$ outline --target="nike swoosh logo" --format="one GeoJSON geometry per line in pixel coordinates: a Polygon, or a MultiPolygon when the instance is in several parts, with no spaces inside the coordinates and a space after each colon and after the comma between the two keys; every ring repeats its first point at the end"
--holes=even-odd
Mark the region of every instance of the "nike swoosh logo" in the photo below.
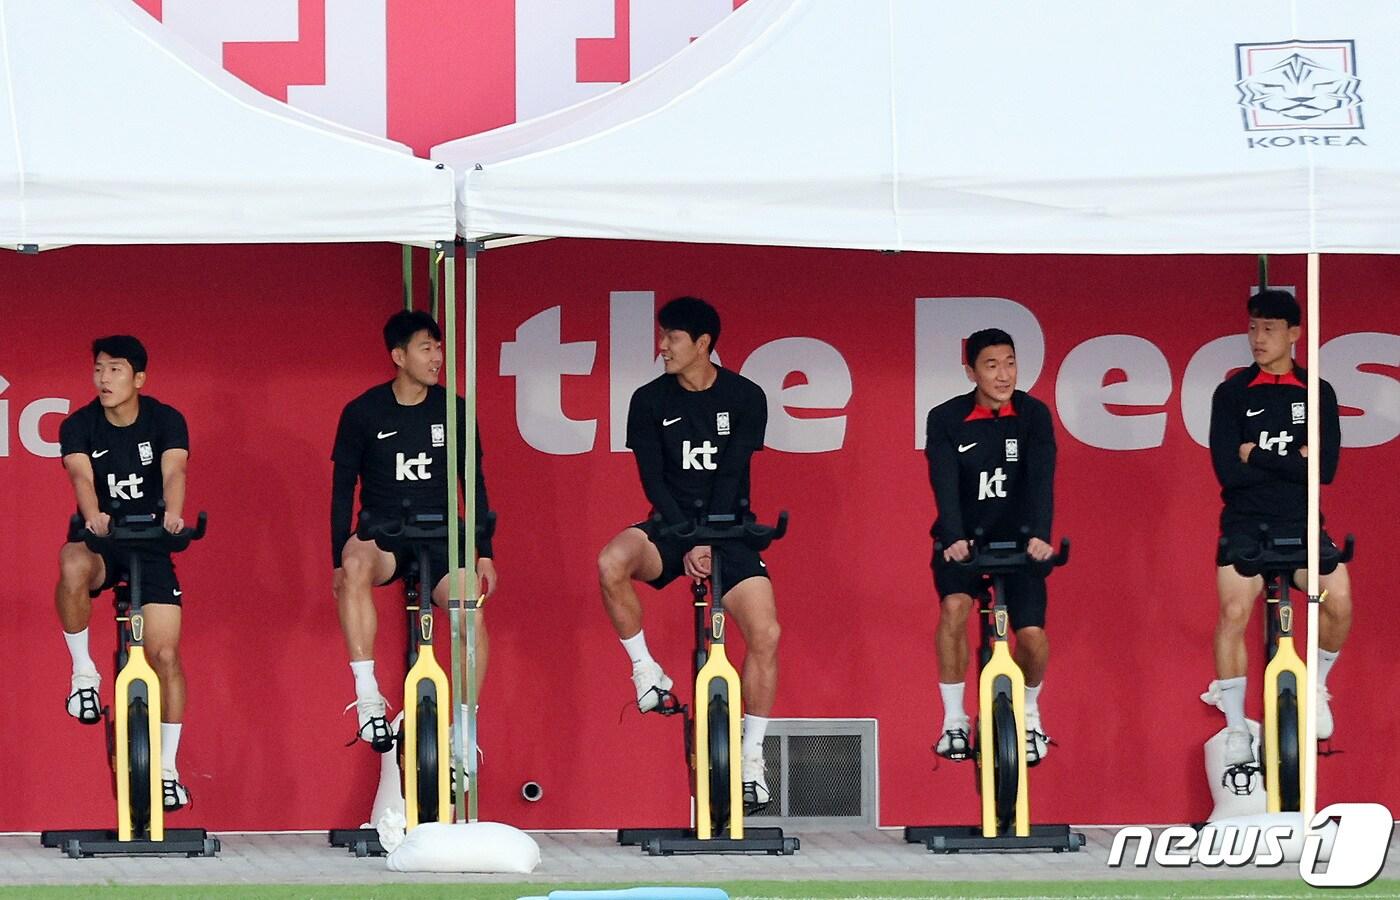
{"type": "Polygon", "coordinates": [[[682,417],[677,417],[672,419],[663,419],[663,427],[668,427],[673,424],[680,421],[682,417]]]}
{"type": "Polygon", "coordinates": [[[958,448],[958,452],[961,453],[965,452],[971,449],[976,446],[978,442],[974,442],[966,445],[959,444],[958,448]]]}
{"type": "Polygon", "coordinates": [[[182,591],[178,590],[174,590],[173,592],[172,590],[172,595],[176,597],[182,596],[182,591]]]}
{"type": "Polygon", "coordinates": [[[378,439],[384,439],[392,436],[398,433],[396,431],[386,432],[378,432],[377,435],[378,439]]]}
{"type": "Polygon", "coordinates": [[[92,458],[98,458],[110,452],[109,450],[100,450],[98,451],[94,451],[90,454],[92,458]]]}
{"type": "Polygon", "coordinates": [[[1246,417],[1253,417],[1261,414],[1266,410],[1262,409],[1256,410],[1246,410],[1246,417]]]}

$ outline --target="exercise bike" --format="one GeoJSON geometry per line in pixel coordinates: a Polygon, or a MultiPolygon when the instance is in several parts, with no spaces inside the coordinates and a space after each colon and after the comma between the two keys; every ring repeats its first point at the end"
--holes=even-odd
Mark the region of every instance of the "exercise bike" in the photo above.
{"type": "MultiPolygon", "coordinates": [[[[906,826],[905,841],[924,844],[932,852],[1050,850],[1056,852],[1077,851],[1085,844],[1084,834],[1071,831],[1068,825],[1031,825],[1024,725],[1024,677],[1009,649],[1009,618],[1004,597],[1004,580],[1007,575],[1029,573],[1042,576],[1069,561],[1069,539],[1062,539],[1059,550],[1049,561],[1036,561],[1025,551],[1030,532],[1023,528],[1019,541],[983,541],[982,529],[977,530],[971,543],[971,556],[958,564],[991,581],[990,590],[979,595],[980,633],[979,650],[979,709],[972,754],[976,762],[978,790],[981,796],[981,826],[906,826]]],[[[944,548],[936,543],[936,554],[944,548]]]]}
{"type": "MultiPolygon", "coordinates": [[[[774,855],[791,855],[801,847],[798,837],[785,837],[780,827],[745,828],[745,801],[740,768],[742,708],[740,676],[725,654],[725,615],[720,601],[724,594],[720,553],[713,552],[708,583],[697,580],[692,587],[696,646],[693,653],[694,712],[672,700],[656,708],[664,715],[682,715],[684,723],[685,754],[695,799],[695,828],[627,828],[618,830],[618,842],[625,846],[639,846],[649,855],[758,852],[774,855]]],[[[786,533],[788,515],[782,511],[775,526],[762,525],[741,515],[699,515],[694,522],[660,528],[658,535],[690,546],[709,545],[717,551],[724,544],[743,544],[759,553],[786,533]]]]}
{"type": "Polygon", "coordinates": [[[188,857],[214,857],[221,848],[220,840],[199,828],[165,828],[161,769],[161,694],[158,676],[145,657],[142,605],[142,552],[177,553],[205,535],[207,514],[199,512],[196,527],[172,534],[164,529],[164,503],[158,513],[121,516],[116,508],[109,534],[101,537],[88,530],[79,514],[71,517],[67,541],[84,543],[95,553],[115,551],[126,555],[126,568],[114,589],[117,635],[114,708],[102,708],[108,753],[114,776],[118,829],[47,830],[40,835],[43,847],[58,848],[72,858],[112,855],[182,854],[188,857]]]}
{"type": "MultiPolygon", "coordinates": [[[[450,823],[453,819],[451,766],[440,766],[440,761],[449,758],[450,687],[433,650],[435,625],[431,591],[442,574],[431,571],[431,546],[448,541],[447,516],[443,513],[413,513],[406,506],[403,517],[379,521],[362,512],[357,533],[362,540],[372,540],[384,551],[409,550],[414,555],[404,579],[407,629],[407,672],[404,682],[403,722],[396,736],[405,802],[406,831],[424,822],[450,823]]],[[[332,846],[345,847],[358,857],[385,855],[376,828],[331,829],[328,840],[332,846]]],[[[484,529],[478,529],[478,541],[494,529],[495,516],[492,512],[484,529]]]]}
{"type": "MultiPolygon", "coordinates": [[[[1260,524],[1260,540],[1256,550],[1228,557],[1231,564],[1244,577],[1263,576],[1265,583],[1266,610],[1264,692],[1264,720],[1262,725],[1263,771],[1268,813],[1300,811],[1304,784],[1301,730],[1310,696],[1306,666],[1294,647],[1294,612],[1290,595],[1293,573],[1308,566],[1306,542],[1303,538],[1272,537],[1268,525],[1260,524]]],[[[1319,551],[1319,572],[1324,575],[1334,572],[1339,564],[1351,561],[1354,550],[1354,537],[1348,534],[1340,550],[1329,541],[1319,551]]],[[[1237,795],[1247,795],[1251,790],[1252,778],[1262,768],[1252,762],[1228,767],[1221,783],[1237,795]]],[[[1228,551],[1228,541],[1223,537],[1220,544],[1228,551]]]]}

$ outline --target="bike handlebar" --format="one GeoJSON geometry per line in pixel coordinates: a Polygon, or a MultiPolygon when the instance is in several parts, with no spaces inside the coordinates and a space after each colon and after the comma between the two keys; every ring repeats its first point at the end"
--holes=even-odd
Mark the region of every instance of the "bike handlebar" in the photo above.
{"type": "MultiPolygon", "coordinates": [[[[361,511],[356,535],[362,540],[373,540],[380,548],[390,552],[406,543],[446,540],[448,535],[448,523],[446,514],[441,512],[412,512],[410,501],[404,501],[402,514],[394,517],[376,519],[366,510],[361,511]]],[[[475,529],[478,542],[493,535],[496,523],[496,513],[492,511],[487,513],[486,524],[475,529]]]]}
{"type": "Polygon", "coordinates": [[[112,526],[107,536],[99,535],[87,529],[81,515],[75,514],[71,517],[68,536],[69,542],[83,542],[94,552],[100,553],[104,549],[113,548],[135,549],[149,547],[163,552],[177,553],[187,549],[190,543],[203,537],[207,527],[207,512],[200,511],[194,529],[186,527],[175,533],[165,531],[162,512],[121,516],[114,516],[112,526]]]}
{"type": "MultiPolygon", "coordinates": [[[[1029,529],[1022,527],[1020,539],[1013,541],[984,541],[984,530],[975,529],[973,538],[970,542],[971,554],[967,560],[950,562],[981,575],[1010,574],[1026,571],[1047,576],[1052,569],[1068,564],[1070,556],[1070,540],[1062,537],[1058,550],[1050,559],[1042,561],[1033,559],[1025,549],[1030,537],[1029,529]]],[[[941,554],[944,548],[941,542],[935,542],[935,552],[941,554]]]]}
{"type": "Polygon", "coordinates": [[[728,543],[741,543],[754,550],[760,552],[785,535],[788,524],[788,511],[780,511],[776,525],[764,525],[754,520],[745,521],[743,513],[747,511],[747,502],[741,501],[741,515],[727,514],[703,515],[703,502],[696,501],[696,520],[688,522],[666,526],[659,513],[653,517],[653,522],[660,526],[657,531],[658,537],[664,537],[694,546],[728,543]]]}
{"type": "MultiPolygon", "coordinates": [[[[1256,551],[1233,554],[1228,553],[1229,546],[1227,538],[1221,537],[1221,545],[1227,552],[1227,559],[1241,575],[1248,577],[1281,571],[1290,572],[1306,568],[1308,564],[1308,552],[1304,538],[1280,538],[1272,537],[1268,524],[1260,524],[1260,541],[1256,551]]],[[[1339,564],[1349,562],[1354,554],[1354,535],[1347,534],[1341,549],[1331,543],[1319,549],[1319,570],[1321,574],[1330,574],[1339,564]]]]}

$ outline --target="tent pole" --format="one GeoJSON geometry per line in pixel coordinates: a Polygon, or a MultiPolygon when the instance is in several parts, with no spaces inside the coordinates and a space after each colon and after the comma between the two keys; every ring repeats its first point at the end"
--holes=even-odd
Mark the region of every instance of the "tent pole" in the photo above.
{"type": "Polygon", "coordinates": [[[402,248],[402,278],[403,300],[405,310],[412,311],[413,307],[413,291],[412,284],[413,280],[412,263],[412,257],[413,249],[411,245],[403,244],[402,248]]]}
{"type": "MultiPolygon", "coordinates": [[[[430,303],[430,312],[435,321],[442,321],[439,317],[440,310],[439,291],[439,268],[435,265],[429,271],[430,303]]],[[[453,250],[448,259],[448,267],[455,267],[455,244],[453,250]]]]}
{"type": "MultiPolygon", "coordinates": [[[[468,241],[465,245],[464,279],[465,283],[464,327],[465,339],[464,358],[465,364],[464,389],[465,411],[465,467],[464,471],[466,506],[466,560],[470,561],[473,572],[469,593],[464,594],[466,601],[466,640],[465,679],[469,730],[473,740],[469,741],[468,748],[476,746],[478,689],[477,650],[479,617],[483,598],[478,595],[478,581],[475,576],[476,544],[476,498],[477,463],[475,450],[477,442],[476,401],[477,377],[477,257],[483,245],[468,241]]],[[[466,821],[478,822],[478,774],[474,759],[467,764],[470,785],[467,795],[466,821]]],[[[456,303],[449,281],[449,305],[456,303]]]]}
{"type": "MultiPolygon", "coordinates": [[[[463,735],[457,701],[462,695],[462,685],[457,678],[457,665],[460,655],[460,608],[464,590],[460,573],[464,561],[459,549],[459,486],[458,469],[460,454],[465,452],[458,442],[458,406],[455,401],[458,375],[456,315],[455,305],[449,303],[446,310],[445,333],[446,392],[447,396],[446,425],[448,509],[448,546],[450,653],[453,682],[449,708],[451,712],[451,756],[456,760],[464,759],[463,735]]],[[[455,278],[455,245],[440,241],[434,250],[431,268],[435,271],[440,261],[445,260],[449,291],[455,278]]],[[[464,766],[459,765],[456,774],[457,785],[456,818],[462,818],[464,766]]]]}
{"type": "Polygon", "coordinates": [[[1310,449],[1307,459],[1307,543],[1308,553],[1307,586],[1308,601],[1306,666],[1307,676],[1307,699],[1301,740],[1304,756],[1302,811],[1304,828],[1308,830],[1316,809],[1316,782],[1317,760],[1316,734],[1318,643],[1320,588],[1319,579],[1320,503],[1320,465],[1323,454],[1320,423],[1320,318],[1319,311],[1320,265],[1319,253],[1309,253],[1307,260],[1307,445],[1310,449]]]}

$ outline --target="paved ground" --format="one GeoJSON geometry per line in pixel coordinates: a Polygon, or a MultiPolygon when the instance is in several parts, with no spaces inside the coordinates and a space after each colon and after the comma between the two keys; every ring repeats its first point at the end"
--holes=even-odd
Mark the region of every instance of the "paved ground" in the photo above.
{"type": "MultiPolygon", "coordinates": [[[[793,856],[647,857],[634,848],[617,846],[611,833],[535,833],[544,862],[528,880],[540,882],[606,882],[711,881],[725,879],[839,880],[866,879],[935,880],[1029,880],[1267,878],[1296,878],[1296,867],[1285,864],[1275,869],[1226,871],[1199,866],[1165,869],[1152,864],[1143,869],[1109,869],[1105,864],[1116,828],[1082,828],[1089,844],[1078,853],[988,854],[938,855],[904,842],[898,829],[803,834],[801,851],[793,856]]],[[[55,850],[42,848],[36,835],[0,835],[0,885],[89,884],[198,884],[442,882],[508,882],[525,880],[518,876],[412,875],[387,871],[383,859],[357,859],[342,850],[329,847],[322,833],[222,834],[223,850],[217,859],[70,859],[55,850]]],[[[1400,878],[1399,839],[1393,838],[1383,878],[1400,878]]]]}

